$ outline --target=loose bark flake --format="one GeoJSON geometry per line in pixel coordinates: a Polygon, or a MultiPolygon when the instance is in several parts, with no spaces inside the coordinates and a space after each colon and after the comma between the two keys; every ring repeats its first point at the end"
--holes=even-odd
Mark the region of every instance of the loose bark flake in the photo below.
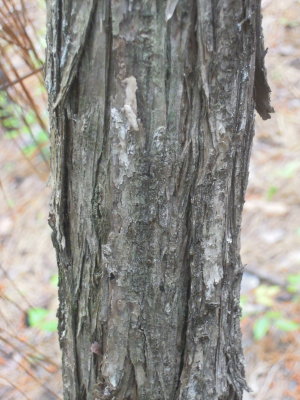
{"type": "Polygon", "coordinates": [[[48,4],[47,82],[52,136],[52,174],[54,186],[49,222],[53,230],[53,242],[57,252],[59,272],[59,335],[63,356],[64,399],[167,400],[239,400],[246,387],[241,346],[239,296],[242,268],[239,253],[241,215],[247,181],[250,150],[253,136],[254,86],[256,107],[264,119],[270,111],[261,51],[260,10],[255,0],[229,0],[221,2],[198,0],[161,1],[89,0],[50,0],[48,4]]]}
{"type": "Polygon", "coordinates": [[[261,17],[260,8],[260,1],[259,3],[259,9],[256,14],[257,21],[256,24],[256,51],[255,72],[254,95],[255,107],[261,118],[265,120],[271,118],[270,113],[274,113],[274,109],[270,103],[270,96],[271,90],[267,81],[266,71],[264,61],[267,52],[264,48],[261,17]]]}

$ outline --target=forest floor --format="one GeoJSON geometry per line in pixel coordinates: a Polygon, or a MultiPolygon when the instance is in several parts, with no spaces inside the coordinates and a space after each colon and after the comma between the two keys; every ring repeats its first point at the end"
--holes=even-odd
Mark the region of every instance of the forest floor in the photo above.
{"type": "MultiPolygon", "coordinates": [[[[296,400],[300,398],[300,339],[297,325],[300,321],[300,295],[299,280],[300,252],[300,15],[300,2],[296,0],[265,0],[263,6],[265,44],[269,49],[266,59],[269,81],[272,91],[272,103],[276,111],[271,120],[263,121],[256,117],[256,134],[253,147],[249,182],[243,218],[242,241],[242,260],[245,265],[245,276],[242,289],[242,326],[247,379],[252,392],[245,394],[245,400],[296,400]]],[[[41,162],[39,166],[40,178],[16,147],[14,142],[0,135],[0,172],[0,247],[1,251],[0,280],[0,398],[8,400],[28,399],[33,400],[62,399],[61,384],[60,354],[56,332],[52,330],[57,304],[57,273],[54,252],[47,223],[50,189],[45,165],[41,162]]]]}

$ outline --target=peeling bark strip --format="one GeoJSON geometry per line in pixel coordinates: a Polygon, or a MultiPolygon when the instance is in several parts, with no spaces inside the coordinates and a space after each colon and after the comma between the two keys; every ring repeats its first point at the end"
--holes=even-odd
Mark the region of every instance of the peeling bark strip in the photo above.
{"type": "Polygon", "coordinates": [[[261,118],[265,120],[271,118],[270,113],[274,113],[274,109],[270,103],[270,96],[271,90],[268,84],[267,80],[266,71],[264,63],[264,59],[267,52],[264,47],[262,28],[261,16],[260,9],[260,3],[259,5],[259,9],[256,14],[257,21],[256,22],[256,39],[257,37],[256,46],[255,76],[254,93],[255,107],[261,118]]]}
{"type": "Polygon", "coordinates": [[[138,0],[48,0],[48,19],[47,81],[52,139],[52,174],[54,186],[50,218],[59,271],[59,335],[63,358],[64,398],[68,400],[100,399],[105,400],[239,400],[246,387],[241,346],[239,296],[242,268],[239,253],[241,215],[248,173],[249,157],[253,134],[254,86],[256,107],[264,119],[270,114],[269,91],[264,72],[260,11],[257,0],[178,0],[158,1],[138,0]]]}

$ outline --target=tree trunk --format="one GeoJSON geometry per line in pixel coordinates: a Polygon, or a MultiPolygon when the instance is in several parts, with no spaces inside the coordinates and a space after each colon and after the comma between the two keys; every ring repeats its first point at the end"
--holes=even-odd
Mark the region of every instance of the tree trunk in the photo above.
{"type": "Polygon", "coordinates": [[[47,78],[52,140],[52,173],[54,190],[49,220],[57,253],[59,273],[59,336],[63,357],[64,399],[167,400],[239,400],[246,387],[241,348],[239,293],[243,268],[239,256],[240,228],[252,138],[254,101],[263,118],[269,118],[269,89],[265,77],[259,0],[171,0],[165,1],[143,0],[48,0],[48,23],[47,78]]]}

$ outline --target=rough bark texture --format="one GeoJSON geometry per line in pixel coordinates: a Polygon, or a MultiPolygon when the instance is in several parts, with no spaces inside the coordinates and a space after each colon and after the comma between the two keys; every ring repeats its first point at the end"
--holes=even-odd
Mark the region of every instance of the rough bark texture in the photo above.
{"type": "Polygon", "coordinates": [[[167,400],[241,400],[245,384],[241,345],[239,296],[242,267],[239,254],[239,235],[253,131],[254,83],[256,107],[264,119],[270,117],[269,90],[265,77],[259,1],[253,0],[156,0],[48,0],[48,21],[47,81],[52,137],[52,173],[54,189],[49,221],[53,231],[53,240],[57,253],[59,272],[59,335],[63,356],[64,399],[167,400]]]}

